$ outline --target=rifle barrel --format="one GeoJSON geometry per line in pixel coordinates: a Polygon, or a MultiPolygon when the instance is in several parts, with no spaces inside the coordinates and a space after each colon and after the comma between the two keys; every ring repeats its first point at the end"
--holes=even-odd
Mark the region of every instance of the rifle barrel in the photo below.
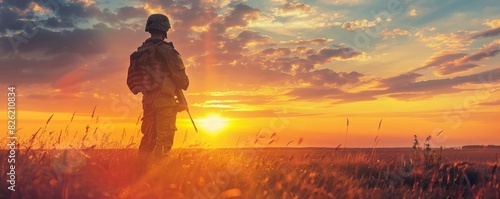
{"type": "Polygon", "coordinates": [[[193,126],[194,126],[195,132],[198,132],[198,130],[190,113],[189,109],[186,109],[187,112],[189,116],[193,126]]]}

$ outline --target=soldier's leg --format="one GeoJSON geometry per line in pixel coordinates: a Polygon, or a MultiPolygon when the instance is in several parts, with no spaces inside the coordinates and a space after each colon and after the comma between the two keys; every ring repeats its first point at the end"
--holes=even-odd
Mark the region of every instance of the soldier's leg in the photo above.
{"type": "MultiPolygon", "coordinates": [[[[154,129],[154,122],[152,121],[143,122],[149,124],[143,124],[143,126],[147,126],[147,132],[143,134],[143,136],[141,140],[138,153],[139,153],[139,155],[147,156],[151,154],[153,151],[155,144],[156,137],[154,129]]],[[[146,128],[142,128],[140,129],[144,129],[146,128]]]]}
{"type": "Polygon", "coordinates": [[[139,148],[138,153],[138,164],[142,167],[149,164],[149,161],[154,149],[156,140],[155,123],[155,118],[153,113],[151,109],[145,109],[144,113],[145,117],[143,119],[141,127],[141,131],[143,135],[139,148]]]}
{"type": "Polygon", "coordinates": [[[165,107],[157,110],[156,117],[156,145],[153,153],[156,158],[164,158],[171,149],[173,144],[174,136],[176,129],[176,116],[177,112],[175,107],[165,107]]]}

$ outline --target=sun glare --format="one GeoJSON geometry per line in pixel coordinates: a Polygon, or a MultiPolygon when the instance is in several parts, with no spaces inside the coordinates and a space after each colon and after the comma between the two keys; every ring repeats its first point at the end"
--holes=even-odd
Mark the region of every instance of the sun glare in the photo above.
{"type": "Polygon", "coordinates": [[[201,119],[200,124],[202,129],[211,134],[216,134],[226,127],[227,123],[227,119],[223,118],[218,115],[214,114],[211,114],[206,117],[207,118],[201,119]]]}

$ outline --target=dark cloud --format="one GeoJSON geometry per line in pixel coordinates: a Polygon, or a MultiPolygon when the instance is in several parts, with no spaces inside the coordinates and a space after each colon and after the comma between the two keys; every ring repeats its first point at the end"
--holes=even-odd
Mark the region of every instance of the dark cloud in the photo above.
{"type": "Polygon", "coordinates": [[[75,26],[75,24],[69,21],[62,21],[59,19],[55,17],[52,17],[48,19],[47,18],[46,27],[53,28],[74,28],[75,26]]]}
{"type": "Polygon", "coordinates": [[[227,39],[221,50],[224,54],[228,54],[232,56],[228,57],[228,58],[232,59],[233,57],[236,58],[242,55],[243,54],[241,54],[246,46],[251,43],[265,43],[270,42],[271,38],[267,36],[264,36],[255,31],[247,30],[243,30],[235,37],[231,39],[227,39]]]}
{"type": "Polygon", "coordinates": [[[0,2],[0,28],[0,33],[6,33],[7,30],[14,31],[19,31],[26,32],[26,34],[30,34],[33,29],[40,28],[62,28],[75,27],[76,23],[89,20],[91,18],[102,15],[98,7],[95,5],[86,6],[83,2],[73,1],[69,2],[63,1],[35,1],[31,0],[13,1],[12,0],[0,2]],[[47,11],[51,11],[55,16],[50,17],[49,13],[44,13],[34,10],[34,4],[47,11]]]}
{"type": "Polygon", "coordinates": [[[431,94],[435,95],[453,92],[456,91],[460,91],[460,89],[453,88],[456,86],[468,83],[471,84],[481,84],[492,83],[496,82],[500,80],[500,69],[493,69],[485,72],[474,74],[466,76],[459,76],[451,78],[438,79],[415,82],[407,84],[394,86],[386,90],[387,93],[405,93],[420,92],[424,95],[427,94],[431,94]]]}
{"type": "Polygon", "coordinates": [[[473,39],[479,38],[483,38],[492,37],[500,35],[500,27],[498,27],[496,28],[490,29],[485,31],[479,32],[481,33],[476,34],[471,37],[473,39]]]}
{"type": "Polygon", "coordinates": [[[367,91],[360,93],[352,93],[346,92],[338,88],[326,87],[308,87],[304,88],[299,88],[293,89],[289,92],[285,94],[294,98],[292,100],[307,100],[309,101],[314,100],[323,101],[328,100],[334,103],[345,103],[359,101],[364,101],[375,100],[375,97],[378,92],[376,91],[367,91]]]}
{"type": "MultiPolygon", "coordinates": [[[[326,69],[317,69],[318,65],[331,62],[336,59],[348,59],[361,55],[349,48],[323,48],[318,50],[308,47],[302,47],[296,45],[324,45],[330,41],[324,38],[292,41],[274,45],[287,45],[291,47],[254,51],[256,45],[261,47],[273,44],[270,37],[251,30],[243,29],[235,36],[226,32],[231,27],[244,28],[249,22],[258,18],[260,11],[245,4],[230,4],[229,12],[219,15],[216,5],[196,0],[187,1],[163,2],[150,1],[151,7],[161,6],[165,8],[168,3],[167,15],[171,18],[173,28],[168,35],[183,56],[185,63],[189,57],[195,63],[187,69],[194,82],[199,81],[197,89],[205,91],[210,90],[252,88],[290,83],[309,83],[313,85],[342,85],[359,83],[363,75],[356,72],[344,73],[326,69]],[[207,27],[195,37],[191,36],[195,27],[207,27]],[[214,82],[204,86],[202,82],[214,82]],[[292,53],[293,57],[285,55],[292,53]],[[285,56],[276,56],[280,53],[285,56]]],[[[60,4],[55,16],[48,19],[45,28],[38,28],[36,34],[25,43],[19,45],[19,53],[24,60],[34,60],[30,57],[45,57],[47,63],[51,62],[55,65],[65,64],[69,70],[61,70],[53,76],[47,73],[45,78],[36,79],[25,83],[39,83],[45,81],[54,85],[62,85],[61,82],[75,84],[92,79],[103,78],[123,69],[128,61],[128,55],[141,43],[132,44],[130,38],[147,37],[129,29],[117,29],[117,24],[132,18],[148,17],[146,11],[141,7],[122,7],[112,11],[107,9],[99,10],[95,4],[85,5],[79,2],[60,4]],[[70,28],[79,22],[90,20],[98,20],[92,29],[77,29],[56,30],[63,27],[70,28]],[[62,55],[78,58],[65,62],[57,61],[62,55]],[[79,66],[73,65],[79,62],[79,66]]],[[[10,46],[9,36],[0,37],[0,43],[4,44],[0,50],[5,58],[2,64],[9,65],[20,64],[10,57],[15,55],[10,46]]],[[[11,69],[17,71],[21,77],[30,77],[21,71],[31,71],[34,65],[26,64],[22,67],[11,69]]],[[[50,71],[54,69],[48,65],[40,65],[39,70],[50,71]]],[[[142,25],[136,30],[142,32],[142,25]]]]}
{"type": "Polygon", "coordinates": [[[333,98],[333,97],[346,95],[347,93],[337,88],[314,87],[313,87],[309,87],[305,88],[298,88],[294,89],[286,94],[291,96],[296,97],[295,99],[309,100],[327,98],[333,98]]]}
{"type": "Polygon", "coordinates": [[[5,84],[43,84],[53,82],[65,74],[69,73],[77,67],[77,63],[83,59],[79,56],[68,54],[62,54],[50,59],[45,59],[35,58],[29,59],[18,57],[13,57],[0,59],[0,65],[3,71],[0,75],[0,83],[5,84]]]}
{"type": "MultiPolygon", "coordinates": [[[[381,90],[367,90],[355,93],[346,92],[338,88],[328,87],[320,87],[314,86],[303,88],[293,89],[286,94],[297,99],[303,99],[307,100],[316,99],[330,99],[336,103],[346,103],[358,101],[364,101],[375,100],[381,96],[386,96],[402,100],[429,98],[439,95],[464,91],[467,89],[460,89],[455,87],[457,86],[467,84],[485,85],[483,89],[488,89],[487,84],[495,83],[500,81],[500,68],[466,76],[460,76],[449,78],[430,80],[415,82],[411,82],[404,84],[393,84],[388,88],[381,90]]],[[[398,76],[391,79],[397,79],[405,75],[400,75],[398,76]]],[[[409,77],[418,75],[411,74],[409,77]]]]}
{"type": "Polygon", "coordinates": [[[496,44],[491,44],[477,52],[471,54],[467,56],[460,60],[461,63],[465,63],[470,62],[479,61],[493,57],[497,55],[500,51],[500,42],[496,44]]]}
{"type": "Polygon", "coordinates": [[[460,63],[462,64],[450,63],[452,64],[447,64],[443,65],[438,69],[438,73],[442,75],[449,75],[460,72],[467,71],[468,71],[479,66],[480,65],[469,63],[460,63]]]}
{"type": "Polygon", "coordinates": [[[2,6],[8,6],[6,7],[16,8],[20,10],[24,10],[28,8],[29,6],[33,1],[31,0],[4,0],[2,4],[2,6]]]}
{"type": "Polygon", "coordinates": [[[187,30],[191,30],[191,27],[196,26],[204,26],[212,22],[216,18],[218,17],[216,7],[203,4],[201,1],[197,0],[190,0],[192,1],[176,2],[172,4],[167,8],[173,8],[166,10],[170,16],[176,21],[174,29],[179,28],[187,30]]]}
{"type": "Polygon", "coordinates": [[[418,78],[424,75],[422,75],[417,73],[409,72],[411,73],[406,73],[393,77],[385,78],[381,80],[380,80],[379,84],[380,82],[381,87],[392,87],[396,85],[403,85],[415,82],[417,78],[418,78]]]}
{"type": "Polygon", "coordinates": [[[200,2],[200,0],[190,0],[184,1],[166,0],[140,0],[143,4],[147,3],[151,5],[160,6],[165,7],[163,8],[168,8],[179,5],[182,6],[186,6],[190,4],[192,3],[190,2],[200,2]]]}
{"type": "Polygon", "coordinates": [[[224,23],[226,27],[244,27],[249,23],[247,22],[255,20],[257,19],[260,12],[260,10],[256,9],[244,4],[238,4],[234,6],[234,7],[226,17],[224,17],[224,23]]]}
{"type": "Polygon", "coordinates": [[[360,73],[356,72],[352,72],[348,73],[344,72],[336,72],[332,70],[328,69],[320,69],[316,70],[306,73],[301,73],[297,75],[299,79],[305,82],[308,82],[312,84],[317,86],[330,85],[342,86],[346,84],[355,84],[359,83],[364,75],[360,73]]]}
{"type": "Polygon", "coordinates": [[[143,9],[145,8],[140,7],[136,7],[124,6],[126,7],[122,7],[117,10],[117,18],[124,21],[129,19],[136,18],[144,18],[148,16],[148,14],[146,10],[143,9]]]}
{"type": "Polygon", "coordinates": [[[63,31],[53,31],[41,28],[38,28],[33,34],[33,38],[26,38],[21,33],[16,36],[11,37],[5,36],[0,38],[0,43],[8,43],[8,45],[0,47],[0,51],[4,55],[19,53],[40,53],[43,55],[50,55],[62,53],[75,53],[83,55],[87,55],[98,54],[106,52],[106,42],[104,38],[107,30],[99,29],[75,29],[71,31],[67,30],[63,31]],[[14,46],[11,45],[11,38],[16,41],[21,41],[22,40],[17,38],[25,38],[27,42],[20,42],[17,46],[18,53],[14,51],[14,46]]]}
{"type": "Polygon", "coordinates": [[[454,61],[455,60],[463,57],[467,55],[468,54],[462,53],[451,53],[447,54],[441,55],[431,57],[429,60],[427,60],[425,65],[421,67],[414,70],[415,71],[422,69],[440,65],[443,64],[454,61]]]}
{"type": "Polygon", "coordinates": [[[43,4],[40,6],[45,6],[45,8],[51,9],[55,9],[55,13],[61,20],[66,21],[85,21],[96,16],[100,15],[101,12],[99,8],[95,5],[91,5],[87,7],[84,3],[84,2],[75,1],[73,2],[64,2],[57,5],[57,7],[53,8],[52,5],[48,4],[43,4]]]}
{"type": "Polygon", "coordinates": [[[496,106],[500,105],[500,100],[495,100],[497,101],[492,101],[479,103],[479,105],[484,106],[496,106]]]}
{"type": "Polygon", "coordinates": [[[18,19],[21,17],[13,10],[7,8],[9,7],[3,5],[0,2],[0,33],[6,33],[7,30],[20,30],[23,28],[24,22],[18,19]]]}
{"type": "MultiPolygon", "coordinates": [[[[143,40],[142,35],[134,31],[127,29],[121,29],[117,30],[108,28],[101,27],[96,29],[77,29],[58,32],[44,29],[40,29],[37,33],[28,43],[20,45],[18,54],[13,53],[12,50],[3,48],[0,51],[6,55],[0,58],[0,68],[6,72],[0,74],[1,83],[18,84],[47,84],[54,88],[58,88],[65,92],[82,92],[82,83],[94,80],[102,81],[116,76],[117,72],[121,74],[123,80],[128,64],[129,56],[143,40]]],[[[11,47],[7,37],[1,37],[0,42],[9,44],[7,48],[11,47]]]]}
{"type": "Polygon", "coordinates": [[[62,0],[44,1],[22,0],[24,1],[10,1],[0,2],[0,22],[0,33],[5,33],[9,30],[14,31],[21,31],[29,34],[33,29],[42,28],[49,28],[55,30],[73,28],[82,23],[88,23],[94,20],[114,25],[127,25],[126,21],[130,19],[147,17],[147,11],[142,7],[131,7],[129,6],[121,7],[114,11],[109,10],[108,8],[100,9],[97,3],[88,4],[83,1],[66,1],[62,0]],[[44,11],[34,10],[35,5],[44,11]],[[18,10],[11,8],[15,6],[18,10]]]}
{"type": "Polygon", "coordinates": [[[460,58],[441,65],[439,66],[438,73],[444,75],[448,75],[456,73],[470,70],[479,66],[479,65],[472,62],[477,62],[483,60],[488,59],[497,55],[500,51],[500,42],[494,41],[475,52],[467,55],[460,58]]]}
{"type": "Polygon", "coordinates": [[[269,48],[262,50],[261,53],[262,54],[266,56],[286,56],[290,54],[291,52],[292,51],[288,48],[269,48]]]}
{"type": "Polygon", "coordinates": [[[387,95],[388,97],[393,98],[400,100],[407,101],[419,100],[432,98],[432,96],[430,95],[423,95],[420,93],[402,93],[400,94],[391,94],[387,95]]]}
{"type": "Polygon", "coordinates": [[[497,55],[500,53],[500,41],[496,40],[479,49],[475,52],[467,54],[463,53],[453,53],[436,56],[432,57],[427,61],[425,65],[413,70],[412,72],[427,68],[437,68],[437,73],[443,75],[449,75],[457,73],[471,70],[480,66],[474,62],[480,61],[488,59],[497,55]]]}

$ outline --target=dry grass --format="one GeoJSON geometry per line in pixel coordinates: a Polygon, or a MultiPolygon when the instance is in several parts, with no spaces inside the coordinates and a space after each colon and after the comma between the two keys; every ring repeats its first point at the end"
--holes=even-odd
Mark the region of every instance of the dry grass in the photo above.
{"type": "MultiPolygon", "coordinates": [[[[34,135],[20,144],[23,150],[19,151],[16,161],[16,192],[11,192],[6,189],[0,189],[0,198],[61,198],[477,198],[500,198],[500,185],[498,161],[487,158],[473,162],[457,159],[441,159],[430,164],[427,156],[416,158],[431,151],[430,147],[399,150],[375,150],[371,149],[359,150],[350,149],[344,150],[333,149],[259,148],[233,149],[174,149],[166,160],[150,167],[145,173],[138,173],[137,150],[132,148],[134,138],[127,142],[123,130],[121,142],[111,142],[107,133],[101,135],[99,143],[107,145],[113,144],[116,149],[96,149],[95,145],[88,143],[88,138],[96,135],[98,119],[93,112],[90,124],[80,133],[69,133],[68,127],[59,133],[46,131],[52,117],[47,120],[44,128],[40,128],[34,135]],[[56,149],[63,141],[73,149],[56,149]]],[[[6,179],[7,168],[4,164],[0,175],[2,179],[6,179]]],[[[1,150],[0,159],[6,160],[8,151],[1,150]]],[[[0,186],[7,187],[6,180],[0,180],[0,186]]],[[[480,157],[483,152],[469,153],[480,157]]],[[[255,139],[258,140],[261,135],[257,134],[255,139]]],[[[453,150],[444,152],[454,154],[453,150]]]]}
{"type": "MultiPolygon", "coordinates": [[[[168,198],[222,198],[232,196],[238,196],[242,198],[386,198],[390,197],[423,198],[475,198],[500,198],[498,172],[493,163],[475,163],[451,162],[432,167],[416,167],[399,160],[377,160],[372,158],[371,151],[357,152],[345,150],[334,155],[331,150],[319,149],[178,149],[171,151],[171,157],[160,164],[150,167],[146,173],[138,174],[136,167],[136,149],[124,149],[110,150],[100,149],[86,152],[82,150],[21,150],[18,172],[18,190],[10,198],[168,198]]],[[[5,188],[0,194],[9,194],[5,188]]],[[[5,159],[6,153],[2,152],[1,156],[5,159]]],[[[2,178],[7,171],[2,170],[2,178]]],[[[1,186],[7,187],[3,181],[1,186]]]]}

